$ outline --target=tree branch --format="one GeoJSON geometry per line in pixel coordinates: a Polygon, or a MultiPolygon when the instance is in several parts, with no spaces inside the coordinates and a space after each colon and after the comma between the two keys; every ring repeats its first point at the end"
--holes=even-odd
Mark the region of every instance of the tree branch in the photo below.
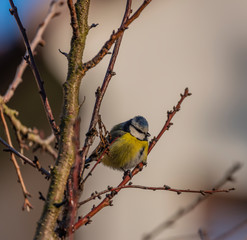
{"type": "MultiPolygon", "coordinates": [[[[63,0],[52,0],[47,14],[43,21],[39,26],[37,30],[36,34],[30,45],[32,52],[34,51],[39,44],[44,46],[43,34],[49,24],[54,17],[60,15],[57,11],[58,7],[63,5],[63,0]]],[[[18,67],[14,78],[4,96],[4,102],[6,103],[11,99],[14,94],[15,91],[18,86],[22,81],[22,76],[27,66],[27,61],[23,59],[18,67]]],[[[28,53],[27,51],[25,55],[29,54],[28,53]]]]}
{"type": "MultiPolygon", "coordinates": [[[[114,47],[113,53],[108,66],[105,76],[104,80],[100,89],[98,89],[96,95],[96,99],[92,116],[88,132],[87,137],[85,141],[83,149],[81,152],[82,159],[82,163],[83,163],[80,171],[80,175],[83,175],[82,174],[84,167],[85,160],[88,153],[89,149],[93,142],[94,136],[95,135],[89,134],[94,130],[99,119],[99,113],[101,105],[103,98],[113,74],[113,70],[119,50],[124,32],[122,32],[120,36],[117,40],[114,47]]],[[[127,0],[126,7],[122,22],[120,28],[124,25],[128,18],[131,12],[131,8],[132,0],[127,0]]]]}
{"type": "Polygon", "coordinates": [[[70,51],[68,55],[68,72],[66,81],[63,86],[64,90],[64,95],[63,112],[61,117],[60,134],[60,139],[58,147],[59,151],[58,158],[52,173],[50,186],[48,192],[47,200],[44,207],[43,213],[36,229],[35,239],[56,239],[57,236],[54,230],[57,223],[58,217],[62,210],[62,207],[56,207],[57,204],[62,202],[64,197],[64,192],[70,172],[76,158],[76,150],[74,144],[75,133],[73,129],[75,121],[78,117],[80,105],[79,102],[79,89],[83,75],[81,74],[82,58],[85,46],[86,37],[89,29],[88,24],[88,14],[90,2],[89,0],[78,0],[75,4],[76,15],[79,31],[78,37],[74,32],[71,41],[70,51]]]}
{"type": "MultiPolygon", "coordinates": [[[[75,224],[74,229],[76,230],[80,227],[88,223],[92,217],[106,206],[110,206],[112,202],[112,198],[121,190],[121,187],[126,185],[130,179],[130,175],[125,175],[123,181],[118,185],[117,189],[113,192],[115,194],[107,195],[104,199],[98,206],[94,208],[86,215],[78,220],[75,224]]],[[[184,94],[181,94],[181,98],[176,106],[168,115],[168,118],[164,126],[160,132],[157,138],[153,138],[158,140],[153,140],[156,142],[151,145],[150,144],[148,153],[150,153],[150,152],[160,138],[170,125],[171,120],[178,111],[179,110],[182,103],[186,97],[190,95],[188,90],[186,87],[184,94]]],[[[143,163],[140,163],[132,170],[131,175],[132,177],[142,170],[143,166],[143,163]]]]}
{"type": "Polygon", "coordinates": [[[110,192],[112,195],[117,190],[123,189],[127,189],[131,188],[138,189],[154,191],[169,191],[174,192],[178,194],[185,193],[198,193],[204,196],[211,194],[218,193],[227,193],[236,189],[232,188],[228,189],[222,189],[202,190],[198,190],[182,189],[178,189],[172,188],[166,185],[165,185],[162,187],[154,187],[138,185],[134,185],[130,184],[132,185],[127,185],[121,186],[114,188],[109,186],[108,189],[104,190],[100,192],[94,191],[96,192],[92,193],[90,197],[78,203],[78,207],[90,201],[100,197],[102,195],[110,192]]]}
{"type": "MultiPolygon", "coordinates": [[[[24,198],[23,210],[25,209],[28,211],[33,208],[31,204],[28,199],[28,197],[31,197],[31,195],[27,190],[20,170],[19,164],[18,164],[14,154],[11,151],[11,159],[16,171],[18,178],[19,182],[20,182],[24,198]]],[[[0,110],[0,112],[2,121],[8,142],[11,147],[13,146],[12,143],[8,128],[4,115],[4,114],[1,107],[0,110]]]]}
{"type": "Polygon", "coordinates": [[[19,152],[11,146],[0,137],[0,142],[8,148],[9,150],[10,151],[19,157],[26,163],[27,163],[33,167],[38,169],[42,174],[46,175],[47,179],[49,179],[50,175],[50,173],[48,171],[41,167],[37,160],[35,162],[25,156],[19,152]]]}
{"type": "Polygon", "coordinates": [[[50,144],[53,140],[54,142],[54,135],[51,136],[46,139],[42,139],[37,132],[36,132],[30,128],[27,127],[22,124],[17,118],[18,112],[12,109],[11,109],[5,104],[1,101],[1,96],[0,98],[0,104],[2,107],[3,111],[5,114],[10,120],[17,134],[21,139],[18,139],[19,141],[24,138],[25,140],[26,138],[29,142],[30,143],[35,143],[39,145],[42,149],[46,151],[55,159],[57,158],[57,153],[51,146],[50,144]]]}
{"type": "MultiPolygon", "coordinates": [[[[143,240],[149,240],[153,239],[162,232],[166,230],[167,229],[181,218],[190,212],[196,207],[203,201],[207,199],[210,195],[206,195],[208,196],[201,196],[199,197],[193,202],[182,209],[176,212],[169,218],[155,228],[149,233],[144,236],[143,240]]],[[[237,163],[236,163],[228,170],[224,176],[218,183],[214,185],[213,189],[218,189],[223,186],[226,182],[231,181],[232,181],[233,177],[233,176],[242,166],[241,164],[237,163]]]]}
{"type": "Polygon", "coordinates": [[[56,136],[58,141],[58,135],[59,131],[54,118],[46,93],[44,88],[44,84],[43,80],[42,80],[35,62],[32,52],[26,33],[26,31],[22,24],[17,11],[17,7],[14,4],[13,0],[9,0],[11,6],[10,13],[14,16],[20,30],[22,34],[23,38],[28,54],[28,59],[26,56],[25,58],[30,64],[32,71],[36,80],[36,81],[43,104],[46,114],[50,124],[55,136],[56,136]]]}
{"type": "Polygon", "coordinates": [[[141,13],[145,8],[152,0],[144,0],[144,1],[141,5],[132,16],[124,21],[124,24],[121,25],[117,32],[113,31],[113,32],[110,37],[103,46],[96,56],[94,57],[89,61],[83,64],[83,69],[82,67],[83,72],[85,72],[89,70],[91,68],[95,67],[104,57],[107,54],[114,43],[123,33],[134,20],[138,18],[141,13]]]}

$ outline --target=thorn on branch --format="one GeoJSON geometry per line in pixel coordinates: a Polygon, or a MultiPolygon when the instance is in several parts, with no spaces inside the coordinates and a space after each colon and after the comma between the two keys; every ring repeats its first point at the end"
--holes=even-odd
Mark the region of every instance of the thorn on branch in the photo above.
{"type": "Polygon", "coordinates": [[[205,196],[205,192],[202,190],[200,190],[200,193],[204,196],[205,196]]]}
{"type": "Polygon", "coordinates": [[[88,28],[91,29],[96,27],[100,24],[96,23],[96,24],[95,23],[91,24],[92,25],[88,28]]]}
{"type": "Polygon", "coordinates": [[[112,186],[108,186],[107,188],[109,191],[113,189],[113,187],[112,186]]]}
{"type": "Polygon", "coordinates": [[[68,56],[69,54],[64,52],[59,49],[58,49],[60,53],[66,57],[68,60],[68,56]]]}
{"type": "Polygon", "coordinates": [[[98,98],[101,94],[101,89],[102,88],[98,87],[95,93],[95,96],[98,98]]]}
{"type": "Polygon", "coordinates": [[[39,192],[39,199],[43,201],[46,201],[46,199],[40,191],[39,192]]]}
{"type": "Polygon", "coordinates": [[[115,76],[116,74],[117,73],[113,71],[109,71],[109,73],[111,76],[115,76]]]}
{"type": "Polygon", "coordinates": [[[23,58],[26,62],[28,64],[30,64],[30,59],[29,55],[24,55],[23,58]]]}
{"type": "Polygon", "coordinates": [[[14,15],[17,10],[16,6],[12,7],[14,8],[9,9],[11,15],[14,15]]]}
{"type": "Polygon", "coordinates": [[[41,47],[44,47],[46,42],[42,39],[40,39],[39,44],[41,47]]]}
{"type": "Polygon", "coordinates": [[[92,221],[89,216],[88,218],[87,216],[87,222],[84,224],[86,225],[90,224],[92,221]]]}
{"type": "Polygon", "coordinates": [[[67,202],[65,198],[63,201],[59,203],[55,203],[53,204],[56,208],[60,208],[62,206],[67,202]]]}
{"type": "Polygon", "coordinates": [[[162,186],[166,189],[164,190],[168,190],[172,188],[171,187],[167,185],[162,186]]]}

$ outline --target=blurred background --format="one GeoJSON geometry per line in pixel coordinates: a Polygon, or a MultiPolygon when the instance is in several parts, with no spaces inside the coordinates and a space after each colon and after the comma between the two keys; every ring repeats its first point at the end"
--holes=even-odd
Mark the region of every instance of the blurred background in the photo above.
{"type": "MultiPolygon", "coordinates": [[[[180,111],[175,115],[172,126],[148,156],[148,166],[131,181],[135,184],[154,186],[168,185],[174,188],[189,189],[211,189],[225,174],[234,163],[239,162],[244,166],[233,176],[235,181],[227,184],[222,188],[236,187],[236,191],[228,193],[215,194],[169,228],[161,230],[152,239],[200,239],[198,233],[199,229],[205,231],[209,239],[216,239],[236,226],[240,226],[222,239],[247,239],[247,169],[246,165],[247,149],[247,96],[246,92],[247,86],[247,2],[243,0],[231,0],[206,1],[156,0],[151,3],[125,33],[115,68],[116,75],[112,79],[102,105],[101,112],[102,119],[108,130],[115,124],[129,119],[136,115],[144,115],[149,122],[152,137],[158,134],[166,120],[166,112],[176,104],[185,88],[189,87],[192,96],[185,100],[180,111]]],[[[199,197],[195,194],[183,194],[179,195],[169,192],[151,192],[142,190],[130,189],[121,191],[113,200],[114,206],[106,208],[94,217],[91,224],[80,229],[76,235],[76,239],[142,239],[180,210],[199,197]]],[[[22,211],[23,197],[14,169],[7,153],[3,153],[1,144],[0,190],[1,194],[0,212],[2,216],[0,220],[0,231],[5,240],[16,239],[32,239],[36,225],[42,211],[43,202],[38,199],[38,192],[47,193],[48,182],[33,169],[25,165],[20,167],[28,190],[32,195],[31,202],[35,208],[29,213],[22,211]]],[[[70,21],[66,3],[57,10],[62,14],[52,20],[44,36],[46,43],[44,48],[37,48],[36,58],[55,117],[59,123],[62,100],[62,85],[66,79],[67,67],[67,60],[58,50],[69,52],[71,32],[70,21]]],[[[16,69],[25,52],[24,44],[14,19],[9,13],[9,1],[0,1],[0,66],[1,72],[0,95],[4,94],[15,75],[16,69]]],[[[83,61],[90,60],[110,36],[111,32],[119,27],[124,13],[126,1],[106,0],[93,0],[90,7],[89,24],[100,23],[97,27],[90,30],[83,61]]],[[[19,118],[26,126],[39,128],[45,137],[51,133],[31,70],[27,69],[23,77],[23,82],[16,91],[8,106],[19,111],[19,118]]],[[[81,143],[85,137],[92,112],[97,87],[101,85],[110,58],[110,54],[95,68],[88,72],[81,85],[81,102],[85,101],[81,108],[82,127],[81,132],[81,143]]],[[[15,0],[18,10],[30,40],[34,37],[37,27],[43,20],[48,10],[50,1],[15,0]]],[[[122,180],[122,173],[99,165],[85,186],[83,200],[94,191],[104,190],[108,185],[115,186],[122,180]]],[[[33,159],[34,154],[39,156],[42,165],[46,166],[54,164],[52,159],[44,153],[26,151],[26,155],[33,159]]],[[[80,214],[84,215],[97,201],[80,208],[80,214]]],[[[134,11],[143,1],[133,0],[134,11]]],[[[5,137],[1,123],[0,134],[5,137]]]]}

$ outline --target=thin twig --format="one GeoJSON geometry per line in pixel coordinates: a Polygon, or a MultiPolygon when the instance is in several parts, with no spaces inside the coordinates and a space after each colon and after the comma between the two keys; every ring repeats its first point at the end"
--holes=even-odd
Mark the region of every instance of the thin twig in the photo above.
{"type": "MultiPolygon", "coordinates": [[[[28,199],[28,197],[31,197],[31,195],[27,190],[20,170],[19,164],[18,164],[14,154],[12,152],[11,154],[11,159],[16,171],[18,178],[19,182],[20,182],[24,198],[23,210],[25,209],[28,211],[33,208],[31,204],[28,199]]],[[[4,128],[9,145],[12,147],[12,143],[8,128],[4,115],[4,114],[1,108],[0,109],[2,122],[4,126],[4,128]]]]}
{"type": "MultiPolygon", "coordinates": [[[[149,240],[153,239],[159,234],[167,229],[181,218],[190,212],[196,207],[203,201],[207,199],[210,195],[206,195],[208,196],[202,196],[198,197],[195,201],[190,204],[182,209],[176,212],[169,218],[155,228],[149,233],[144,236],[143,240],[149,240]]],[[[233,174],[237,171],[242,167],[242,165],[238,163],[236,163],[228,170],[223,178],[215,185],[213,189],[218,189],[223,186],[226,182],[231,181],[232,181],[233,177],[233,174]]]]}
{"type": "MultiPolygon", "coordinates": [[[[97,92],[96,96],[96,100],[89,128],[89,133],[93,131],[93,128],[94,130],[99,119],[99,113],[101,105],[103,98],[113,74],[113,70],[119,50],[121,44],[122,38],[124,32],[122,32],[120,36],[117,40],[114,47],[113,53],[108,66],[103,83],[101,87],[97,92]]],[[[94,136],[90,134],[88,134],[87,138],[86,138],[82,152],[82,163],[83,163],[80,171],[80,175],[82,175],[84,167],[84,163],[89,150],[90,145],[91,146],[93,142],[94,136]]],[[[123,26],[128,19],[131,13],[131,8],[132,0],[128,0],[126,4],[126,7],[120,29],[123,26]]]]}
{"type": "Polygon", "coordinates": [[[57,136],[56,137],[58,141],[58,132],[59,134],[58,126],[56,125],[54,117],[48,100],[44,87],[44,83],[41,77],[35,62],[32,52],[28,39],[25,28],[23,26],[18,14],[17,7],[14,5],[13,0],[9,0],[11,6],[10,13],[14,16],[19,28],[21,33],[22,33],[23,39],[28,53],[28,57],[29,58],[25,57],[26,59],[30,64],[30,66],[34,75],[39,91],[45,110],[48,119],[55,136],[57,136]]]}
{"type": "Polygon", "coordinates": [[[48,178],[50,177],[50,173],[46,170],[39,165],[41,164],[37,164],[37,160],[36,163],[30,159],[19,152],[11,146],[0,137],[0,142],[4,145],[13,153],[17,156],[21,158],[24,162],[32,166],[33,167],[38,169],[42,174],[46,175],[47,179],[48,178]]]}
{"type": "Polygon", "coordinates": [[[180,94],[181,98],[177,104],[178,105],[174,106],[172,111],[168,111],[167,114],[167,118],[166,122],[160,132],[157,137],[154,137],[151,141],[149,145],[148,153],[150,153],[150,152],[159,140],[164,133],[165,131],[169,130],[170,126],[172,125],[171,121],[174,116],[180,109],[182,103],[185,98],[191,95],[191,93],[189,93],[189,89],[187,87],[184,91],[184,94],[180,94]]]}
{"type": "MultiPolygon", "coordinates": [[[[83,225],[87,224],[90,219],[97,213],[104,208],[104,207],[109,206],[113,203],[111,199],[120,191],[122,186],[124,186],[129,182],[130,178],[131,178],[129,174],[126,174],[122,182],[118,185],[117,189],[113,192],[115,194],[108,194],[102,201],[99,205],[95,207],[86,215],[78,220],[74,227],[75,230],[82,226],[83,225]]],[[[190,95],[188,89],[185,89],[185,94],[181,94],[181,98],[176,106],[172,112],[168,114],[168,118],[164,126],[160,132],[157,138],[158,139],[160,138],[170,125],[170,123],[172,119],[177,112],[185,98],[190,95]]],[[[143,166],[144,166],[143,163],[140,163],[132,170],[131,175],[132,177],[142,170],[143,166]]],[[[151,149],[149,145],[149,154],[153,147],[151,149]]],[[[155,143],[153,146],[157,143],[157,139],[155,143]]]]}
{"type": "Polygon", "coordinates": [[[140,7],[139,7],[133,15],[124,22],[118,30],[116,33],[114,30],[110,37],[103,46],[96,56],[94,57],[89,61],[83,64],[83,71],[86,71],[96,66],[104,57],[107,54],[114,43],[123,33],[134,20],[138,18],[141,13],[145,8],[152,0],[144,0],[140,7]]]}
{"type": "MultiPolygon", "coordinates": [[[[30,44],[31,50],[34,51],[39,44],[44,46],[43,34],[49,24],[54,17],[60,15],[57,11],[58,6],[62,5],[64,0],[52,0],[46,16],[45,17],[43,21],[39,26],[37,30],[36,34],[34,38],[30,44]]],[[[6,103],[11,99],[14,94],[15,91],[18,86],[22,81],[22,76],[28,64],[27,63],[25,59],[23,59],[18,67],[14,78],[12,82],[9,86],[9,87],[4,96],[4,102],[6,103]]],[[[27,51],[26,54],[24,55],[27,55],[27,51]]]]}
{"type": "Polygon", "coordinates": [[[121,186],[114,188],[108,187],[108,189],[104,190],[103,191],[91,194],[91,197],[87,198],[86,200],[82,201],[77,205],[80,206],[96,198],[98,198],[102,195],[110,192],[111,193],[116,191],[116,190],[133,188],[136,189],[148,190],[155,191],[169,191],[174,192],[178,194],[185,193],[198,193],[203,195],[204,196],[211,194],[218,193],[227,193],[236,189],[232,188],[228,189],[224,189],[202,190],[197,190],[183,189],[179,189],[171,188],[167,186],[159,187],[154,187],[138,185],[124,185],[126,186],[121,186]]]}

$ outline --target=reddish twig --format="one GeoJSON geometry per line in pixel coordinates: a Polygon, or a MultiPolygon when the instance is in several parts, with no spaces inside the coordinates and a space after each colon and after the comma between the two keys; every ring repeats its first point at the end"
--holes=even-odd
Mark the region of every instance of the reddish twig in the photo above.
{"type": "Polygon", "coordinates": [[[109,39],[104,45],[95,57],[94,57],[89,61],[83,64],[83,71],[87,71],[87,70],[96,66],[103,58],[108,52],[114,43],[123,33],[134,20],[138,18],[141,13],[147,6],[152,0],[144,0],[142,4],[141,5],[132,16],[126,19],[123,24],[122,24],[116,33],[114,30],[109,39]]]}
{"type": "Polygon", "coordinates": [[[159,140],[164,133],[165,131],[169,130],[170,126],[172,125],[171,121],[174,116],[180,109],[182,103],[185,98],[191,95],[191,93],[189,93],[189,89],[187,87],[184,92],[184,94],[180,94],[181,98],[177,104],[178,105],[174,106],[172,111],[168,111],[167,114],[167,118],[166,122],[160,132],[157,137],[154,137],[151,141],[149,145],[148,153],[150,153],[150,152],[159,140]]]}
{"type": "Polygon", "coordinates": [[[79,28],[77,19],[76,10],[74,5],[73,0],[67,0],[67,4],[70,12],[71,20],[71,26],[73,30],[73,36],[77,38],[79,35],[79,28]]]}
{"type": "MultiPolygon", "coordinates": [[[[52,0],[47,14],[44,19],[44,20],[39,26],[36,33],[34,38],[30,44],[31,50],[34,51],[39,44],[44,46],[43,34],[52,19],[60,13],[56,12],[58,6],[60,6],[63,4],[63,0],[52,0]]],[[[4,96],[4,102],[6,103],[11,99],[14,94],[15,91],[18,86],[22,81],[22,76],[27,66],[28,65],[26,60],[24,59],[23,59],[18,67],[14,78],[4,96]]],[[[26,54],[24,55],[27,55],[27,51],[26,54]]]]}
{"type": "MultiPolygon", "coordinates": [[[[18,178],[19,182],[20,182],[24,198],[23,210],[25,209],[28,211],[33,208],[31,204],[28,199],[28,197],[31,197],[31,195],[27,190],[20,170],[19,164],[18,164],[14,154],[11,151],[11,159],[16,171],[18,178]]],[[[12,147],[12,141],[9,132],[7,124],[2,110],[1,108],[0,111],[2,122],[4,126],[4,128],[9,145],[12,147]]]]}
{"type": "Polygon", "coordinates": [[[28,53],[28,57],[25,57],[28,62],[29,63],[37,83],[39,90],[40,95],[45,109],[46,114],[52,129],[58,141],[58,135],[59,131],[54,118],[48,99],[44,88],[44,84],[43,80],[42,80],[35,62],[32,52],[28,39],[25,28],[24,28],[20,19],[17,11],[17,7],[14,5],[13,0],[9,0],[11,6],[10,13],[14,16],[20,30],[22,34],[25,45],[28,53]]]}
{"type": "MultiPolygon", "coordinates": [[[[113,193],[115,194],[107,195],[105,198],[99,205],[91,210],[87,215],[82,218],[78,220],[74,227],[75,230],[82,226],[83,225],[87,224],[93,216],[105,207],[111,205],[112,201],[111,199],[127,184],[130,179],[130,175],[125,175],[124,179],[123,180],[118,186],[114,192],[113,193]]],[[[181,98],[176,106],[177,107],[174,107],[173,111],[169,112],[168,117],[167,115],[168,118],[164,126],[158,135],[158,137],[153,140],[149,147],[149,149],[148,153],[149,153],[163,134],[169,127],[172,119],[177,112],[179,110],[182,103],[185,98],[190,95],[188,88],[186,88],[184,94],[181,94],[181,98]]],[[[143,163],[140,163],[132,170],[131,175],[132,177],[142,170],[143,167],[143,163]]]]}
{"type": "Polygon", "coordinates": [[[69,217],[68,235],[70,240],[72,240],[74,235],[73,232],[73,228],[76,216],[77,216],[77,212],[78,208],[77,208],[79,197],[79,192],[80,194],[79,187],[79,180],[80,174],[79,176],[80,170],[79,172],[80,167],[80,163],[81,159],[79,151],[80,145],[80,119],[78,119],[75,123],[74,127],[75,137],[74,141],[76,152],[76,157],[74,166],[72,169],[71,173],[72,181],[71,186],[68,191],[72,193],[70,194],[69,195],[69,207],[67,217],[69,217]]]}
{"type": "MultiPolygon", "coordinates": [[[[167,229],[181,218],[190,212],[196,207],[203,201],[207,199],[210,195],[205,195],[207,196],[200,196],[193,202],[187,206],[180,210],[176,212],[169,218],[155,228],[149,233],[144,236],[143,240],[149,240],[153,239],[162,232],[166,230],[167,229]]],[[[223,178],[216,184],[215,185],[213,189],[218,189],[223,186],[226,182],[231,181],[232,181],[233,177],[233,174],[241,168],[241,164],[237,163],[236,163],[228,170],[223,178]]]]}
{"type": "MultiPolygon", "coordinates": [[[[109,64],[107,70],[103,83],[100,89],[99,88],[96,94],[96,100],[90,124],[88,133],[90,133],[94,130],[99,119],[99,113],[102,101],[112,76],[114,75],[113,70],[119,50],[122,38],[124,32],[122,32],[119,37],[115,44],[115,45],[111,59],[109,64]]],[[[93,141],[94,135],[90,134],[87,134],[87,137],[85,141],[84,146],[82,150],[82,163],[84,163],[89,150],[89,147],[92,145],[93,141]]],[[[126,8],[124,16],[120,28],[124,25],[127,20],[128,22],[128,18],[131,12],[131,8],[132,0],[127,0],[126,8]]],[[[80,175],[82,175],[84,164],[82,164],[82,169],[81,167],[80,175]]]]}
{"type": "Polygon", "coordinates": [[[82,201],[77,205],[80,206],[94,199],[98,198],[102,195],[110,192],[114,194],[114,193],[116,190],[133,188],[136,189],[148,190],[155,191],[160,190],[165,191],[169,191],[174,192],[178,194],[185,193],[198,193],[204,196],[211,194],[218,193],[227,193],[236,189],[232,188],[228,189],[222,189],[202,190],[198,190],[182,189],[178,189],[172,188],[168,186],[164,185],[163,187],[153,187],[138,185],[127,185],[123,186],[120,186],[115,188],[109,187],[107,189],[100,192],[95,192],[90,195],[92,196],[86,199],[87,200],[82,201]]]}

